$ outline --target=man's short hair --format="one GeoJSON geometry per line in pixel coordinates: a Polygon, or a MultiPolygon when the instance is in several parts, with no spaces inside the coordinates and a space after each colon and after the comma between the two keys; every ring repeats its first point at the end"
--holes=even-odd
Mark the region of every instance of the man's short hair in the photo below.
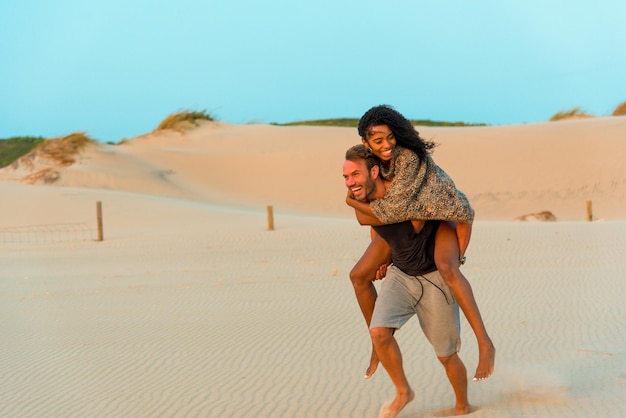
{"type": "Polygon", "coordinates": [[[353,161],[364,160],[368,171],[375,166],[379,166],[379,161],[374,155],[369,148],[362,144],[357,145],[353,146],[347,150],[345,155],[345,159],[349,161],[353,161]]]}

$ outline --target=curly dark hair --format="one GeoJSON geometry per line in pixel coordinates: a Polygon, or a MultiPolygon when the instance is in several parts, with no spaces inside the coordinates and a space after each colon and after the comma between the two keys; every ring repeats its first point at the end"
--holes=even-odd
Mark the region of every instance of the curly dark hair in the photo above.
{"type": "Polygon", "coordinates": [[[424,140],[415,129],[412,123],[400,113],[388,105],[379,105],[369,109],[361,118],[358,125],[358,133],[363,139],[367,141],[367,135],[370,128],[374,126],[385,125],[389,127],[395,138],[397,145],[413,150],[421,159],[425,158],[427,153],[434,148],[437,144],[433,142],[424,140]]]}

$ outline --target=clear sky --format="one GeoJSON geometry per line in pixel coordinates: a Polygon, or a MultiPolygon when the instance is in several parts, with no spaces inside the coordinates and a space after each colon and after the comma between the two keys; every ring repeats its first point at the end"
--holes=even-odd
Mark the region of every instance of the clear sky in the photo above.
{"type": "Polygon", "coordinates": [[[496,124],[544,122],[557,112],[578,106],[595,116],[609,115],[626,97],[626,0],[427,1],[409,0],[315,0],[220,0],[1,0],[0,5],[0,138],[23,135],[51,137],[82,131],[101,141],[116,141],[149,132],[168,114],[187,109],[206,110],[220,120],[236,124],[277,122],[361,116],[371,105],[390,104],[409,118],[496,124]]]}

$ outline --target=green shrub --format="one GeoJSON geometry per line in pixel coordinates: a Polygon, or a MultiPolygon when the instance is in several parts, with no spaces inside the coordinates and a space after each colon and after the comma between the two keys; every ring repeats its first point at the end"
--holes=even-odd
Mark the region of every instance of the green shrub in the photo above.
{"type": "Polygon", "coordinates": [[[23,136],[25,137],[13,137],[6,139],[0,139],[0,168],[10,165],[16,160],[32,151],[35,148],[45,141],[45,138],[41,137],[23,136]]]}

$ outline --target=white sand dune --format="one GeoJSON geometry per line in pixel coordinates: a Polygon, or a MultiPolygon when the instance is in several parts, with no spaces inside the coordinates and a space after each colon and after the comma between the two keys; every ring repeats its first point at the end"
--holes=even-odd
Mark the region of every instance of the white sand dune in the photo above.
{"type": "MultiPolygon", "coordinates": [[[[121,190],[209,202],[243,205],[253,209],[269,205],[295,212],[339,216],[352,216],[343,201],[345,194],[341,178],[341,164],[346,149],[359,141],[356,129],[327,127],[289,127],[211,123],[184,134],[173,132],[152,133],[129,141],[123,145],[91,147],[79,157],[78,163],[62,170],[56,185],[121,190]]],[[[526,214],[549,210],[560,220],[584,220],[586,216],[586,201],[591,199],[596,217],[602,219],[623,219],[626,215],[626,177],[623,162],[626,157],[626,117],[607,117],[525,125],[463,128],[417,127],[422,136],[440,144],[433,156],[469,197],[476,211],[476,220],[511,220],[526,214]]],[[[0,171],[0,179],[18,179],[25,174],[6,168],[0,171]]]]}
{"type": "MultiPolygon", "coordinates": [[[[358,225],[345,205],[341,166],[345,149],[359,140],[354,129],[210,124],[186,133],[149,134],[122,145],[93,147],[81,155],[77,164],[60,170],[60,179],[54,185],[27,185],[15,180],[25,173],[0,169],[0,338],[0,417],[376,417],[380,406],[392,397],[393,387],[382,367],[369,382],[362,378],[371,347],[347,274],[368,243],[368,230],[358,225]],[[103,202],[104,242],[95,241],[95,201],[103,202]],[[265,205],[274,204],[276,230],[268,232],[265,205]]],[[[498,350],[495,375],[485,382],[469,384],[475,417],[620,417],[626,415],[626,344],[624,340],[626,249],[625,182],[626,118],[614,117],[531,125],[471,128],[419,128],[422,135],[441,143],[434,156],[470,198],[478,214],[464,271],[471,282],[486,323],[498,350]],[[512,222],[517,215],[552,210],[558,222],[512,222]],[[595,216],[605,222],[584,222],[586,199],[592,200],[595,216]]],[[[415,319],[398,333],[410,381],[418,395],[400,417],[446,416],[453,402],[452,392],[415,319]]],[[[471,373],[477,360],[476,342],[464,321],[462,357],[471,373]]]]}

